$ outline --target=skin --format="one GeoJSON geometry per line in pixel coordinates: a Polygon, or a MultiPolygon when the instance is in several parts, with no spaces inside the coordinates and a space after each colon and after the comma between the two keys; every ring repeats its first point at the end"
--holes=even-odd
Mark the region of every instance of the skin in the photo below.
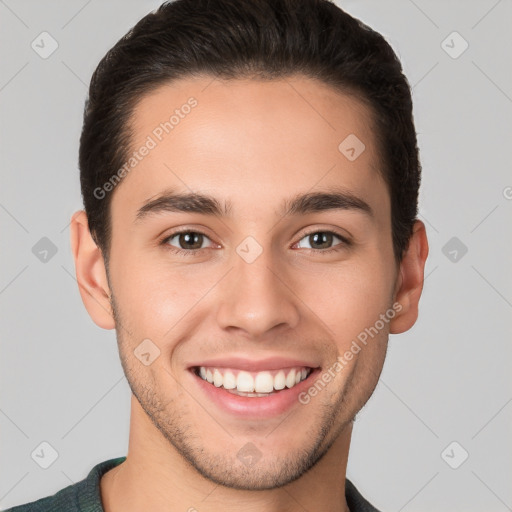
{"type": "Polygon", "coordinates": [[[139,102],[133,116],[133,148],[140,147],[154,128],[193,95],[199,104],[113,190],[111,209],[113,231],[108,277],[102,255],[89,233],[85,211],[76,212],[72,218],[71,239],[81,297],[93,321],[102,328],[116,330],[121,361],[132,392],[128,459],[101,478],[101,495],[106,512],[221,510],[291,511],[300,506],[308,510],[346,511],[345,478],[353,420],[375,389],[385,358],[388,336],[409,330],[417,318],[428,248],[424,223],[416,221],[407,252],[399,266],[393,256],[389,192],[381,177],[370,112],[361,102],[312,79],[299,76],[267,82],[248,80],[221,81],[206,77],[182,80],[158,88],[139,102]],[[206,398],[187,368],[192,361],[230,355],[261,359],[275,355],[312,360],[326,370],[349,348],[357,335],[375,323],[396,302],[402,309],[307,405],[297,403],[285,414],[256,422],[224,412],[206,398]],[[196,213],[165,212],[134,223],[138,208],[168,188],[205,193],[232,202],[231,216],[222,219],[196,213]],[[298,193],[330,190],[340,186],[368,202],[374,213],[373,218],[357,210],[334,210],[284,217],[277,214],[282,202],[298,193]],[[175,236],[170,249],[158,241],[181,226],[206,235],[196,256],[179,256],[171,248],[188,248],[175,236]],[[307,233],[337,231],[353,241],[349,247],[335,237],[327,247],[340,249],[324,255],[307,233]],[[366,150],[351,163],[337,147],[352,132],[365,143],[366,150]],[[146,367],[134,355],[135,348],[148,337],[160,349],[160,357],[146,367]],[[254,237],[264,251],[249,265],[235,250],[248,235],[254,237]],[[262,455],[250,468],[237,458],[237,452],[250,441],[262,455]]]}

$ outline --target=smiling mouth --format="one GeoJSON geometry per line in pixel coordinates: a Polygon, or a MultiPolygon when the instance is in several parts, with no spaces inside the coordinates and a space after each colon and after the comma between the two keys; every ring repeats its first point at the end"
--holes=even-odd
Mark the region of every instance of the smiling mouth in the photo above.
{"type": "Polygon", "coordinates": [[[193,373],[200,378],[218,388],[221,388],[235,395],[247,397],[268,397],[284,390],[293,388],[301,382],[307,379],[312,372],[313,368],[301,366],[276,370],[272,370],[256,372],[250,372],[236,369],[209,367],[200,366],[192,368],[193,373]]]}

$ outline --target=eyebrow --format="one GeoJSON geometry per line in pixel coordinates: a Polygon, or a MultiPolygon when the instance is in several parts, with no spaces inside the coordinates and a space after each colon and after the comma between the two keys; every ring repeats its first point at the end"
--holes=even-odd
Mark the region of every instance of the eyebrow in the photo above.
{"type": "MultiPolygon", "coordinates": [[[[150,199],[137,210],[135,222],[141,221],[146,217],[160,214],[166,212],[181,212],[196,213],[218,217],[229,217],[234,207],[229,199],[223,202],[212,196],[199,193],[181,193],[171,190],[167,190],[155,198],[150,199]]],[[[374,218],[374,212],[368,203],[347,190],[327,190],[323,191],[298,194],[283,202],[281,209],[276,213],[281,216],[290,216],[305,215],[310,213],[333,210],[347,210],[358,211],[374,218]]]]}

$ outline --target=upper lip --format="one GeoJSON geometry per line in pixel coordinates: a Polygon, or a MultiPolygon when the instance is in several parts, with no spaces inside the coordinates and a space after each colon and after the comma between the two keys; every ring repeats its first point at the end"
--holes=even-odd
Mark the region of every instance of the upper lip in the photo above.
{"type": "Polygon", "coordinates": [[[318,368],[317,364],[311,361],[300,359],[281,357],[273,357],[257,360],[244,357],[231,356],[227,357],[205,360],[189,365],[189,368],[203,367],[226,368],[231,368],[255,372],[267,370],[277,370],[292,367],[301,367],[318,368]]]}

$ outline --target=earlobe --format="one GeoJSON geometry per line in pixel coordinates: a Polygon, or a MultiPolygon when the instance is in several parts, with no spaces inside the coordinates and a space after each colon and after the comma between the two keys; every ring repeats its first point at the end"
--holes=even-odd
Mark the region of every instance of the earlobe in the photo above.
{"type": "Polygon", "coordinates": [[[425,226],[422,221],[417,220],[413,227],[413,232],[407,249],[400,264],[399,274],[397,280],[397,287],[395,297],[395,302],[399,303],[401,307],[398,313],[390,322],[390,334],[398,334],[407,331],[415,324],[418,316],[418,306],[423,287],[425,263],[428,255],[429,249],[425,226]]]}
{"type": "Polygon", "coordinates": [[[81,210],[73,214],[70,225],[71,247],[75,264],[76,277],[83,303],[92,319],[98,326],[107,329],[114,329],[115,325],[110,302],[110,292],[102,253],[94,241],[89,230],[88,221],[85,211],[81,210]]]}

